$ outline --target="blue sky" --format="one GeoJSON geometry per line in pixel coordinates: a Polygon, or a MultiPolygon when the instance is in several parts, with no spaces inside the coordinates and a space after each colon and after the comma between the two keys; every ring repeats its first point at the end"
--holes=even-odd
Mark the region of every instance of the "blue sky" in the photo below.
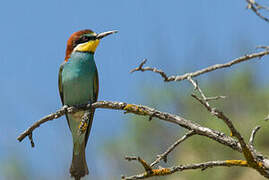
{"type": "MultiPolygon", "coordinates": [[[[149,0],[142,0],[128,1],[124,0],[112,1],[99,0],[91,1],[52,0],[42,1],[27,0],[25,1],[3,1],[0,10],[1,34],[0,53],[0,84],[0,106],[2,117],[0,131],[0,165],[17,156],[33,170],[33,175],[48,174],[44,177],[55,177],[67,174],[71,157],[72,146],[70,133],[64,118],[44,124],[34,132],[36,147],[32,150],[28,140],[18,144],[16,137],[32,123],[48,113],[53,112],[61,106],[57,86],[59,66],[64,59],[66,42],[70,35],[77,30],[90,28],[98,33],[109,30],[119,30],[119,33],[102,40],[96,52],[95,59],[99,71],[100,85],[99,100],[107,100],[124,101],[137,104],[145,103],[141,94],[143,86],[147,85],[156,88],[165,86],[158,76],[148,73],[140,73],[130,74],[129,71],[140,63],[143,58],[148,58],[148,65],[160,67],[170,74],[179,74],[204,67],[213,64],[222,63],[250,52],[258,45],[269,45],[267,39],[269,24],[256,17],[252,11],[245,9],[246,5],[244,0],[211,1],[207,0],[200,1],[196,0],[184,1],[173,0],[169,1],[149,0]]],[[[119,135],[124,128],[124,122],[128,118],[120,112],[97,109],[91,135],[87,149],[87,160],[92,173],[99,174],[98,165],[102,166],[101,155],[97,153],[103,142],[119,135]]],[[[258,64],[257,61],[249,63],[259,70],[258,79],[263,83],[269,82],[266,76],[268,64],[268,58],[264,58],[258,64]]]]}

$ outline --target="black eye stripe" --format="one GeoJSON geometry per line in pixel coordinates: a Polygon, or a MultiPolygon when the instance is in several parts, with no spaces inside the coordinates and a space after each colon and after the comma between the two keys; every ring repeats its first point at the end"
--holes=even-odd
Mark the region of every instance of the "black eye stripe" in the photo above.
{"type": "Polygon", "coordinates": [[[87,41],[91,40],[95,40],[96,38],[96,36],[84,36],[89,40],[87,41]]]}
{"type": "Polygon", "coordinates": [[[96,38],[96,36],[83,36],[80,38],[76,41],[75,40],[74,46],[78,45],[79,44],[87,42],[91,40],[95,40],[96,38]]]}

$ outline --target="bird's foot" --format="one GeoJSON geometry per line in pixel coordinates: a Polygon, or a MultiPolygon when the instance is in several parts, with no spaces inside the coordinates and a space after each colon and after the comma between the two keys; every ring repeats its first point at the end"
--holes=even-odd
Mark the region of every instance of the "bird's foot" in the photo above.
{"type": "Polygon", "coordinates": [[[88,104],[76,104],[78,105],[73,105],[73,107],[77,108],[75,109],[83,110],[87,110],[88,109],[88,105],[87,107],[88,104]]]}

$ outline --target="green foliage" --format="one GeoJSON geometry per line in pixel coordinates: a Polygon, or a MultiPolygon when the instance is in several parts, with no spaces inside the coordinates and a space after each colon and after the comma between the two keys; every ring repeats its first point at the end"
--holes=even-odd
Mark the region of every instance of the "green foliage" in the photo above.
{"type": "Polygon", "coordinates": [[[15,157],[9,157],[4,161],[1,162],[0,167],[0,173],[2,176],[0,178],[4,178],[6,180],[15,180],[19,179],[21,180],[25,180],[29,179],[29,176],[27,176],[27,173],[25,168],[23,164],[18,157],[14,156],[15,157]]]}

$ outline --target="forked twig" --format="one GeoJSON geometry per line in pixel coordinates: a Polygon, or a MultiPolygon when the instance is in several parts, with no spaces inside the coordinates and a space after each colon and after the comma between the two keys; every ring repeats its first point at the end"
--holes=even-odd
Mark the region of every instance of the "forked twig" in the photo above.
{"type": "Polygon", "coordinates": [[[153,161],[150,165],[152,167],[158,163],[163,159],[165,163],[166,161],[167,163],[167,155],[175,149],[179,144],[183,142],[190,137],[196,134],[194,131],[189,131],[189,132],[184,135],[184,136],[179,139],[173,144],[163,153],[160,155],[158,155],[157,159],[153,161]]]}

